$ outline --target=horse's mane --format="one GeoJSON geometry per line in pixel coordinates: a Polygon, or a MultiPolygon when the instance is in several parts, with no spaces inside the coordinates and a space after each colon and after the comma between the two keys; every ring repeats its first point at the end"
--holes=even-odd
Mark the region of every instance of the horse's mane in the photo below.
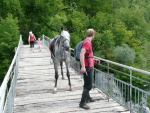
{"type": "Polygon", "coordinates": [[[61,36],[59,34],[56,40],[57,45],[58,43],[58,48],[59,46],[61,41],[60,40],[61,36]]]}

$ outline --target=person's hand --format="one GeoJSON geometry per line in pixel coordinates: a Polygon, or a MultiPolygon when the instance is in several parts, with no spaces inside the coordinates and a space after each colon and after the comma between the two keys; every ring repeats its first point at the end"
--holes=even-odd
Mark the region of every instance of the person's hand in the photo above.
{"type": "Polygon", "coordinates": [[[96,64],[100,64],[100,60],[98,59],[94,59],[94,63],[96,64]]]}
{"type": "Polygon", "coordinates": [[[81,67],[80,73],[81,72],[82,73],[86,73],[87,76],[87,73],[85,67],[81,67]]]}

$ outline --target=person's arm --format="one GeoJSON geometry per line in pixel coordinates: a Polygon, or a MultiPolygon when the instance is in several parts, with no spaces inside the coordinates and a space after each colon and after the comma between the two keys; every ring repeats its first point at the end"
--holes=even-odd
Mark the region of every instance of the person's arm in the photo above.
{"type": "Polygon", "coordinates": [[[86,49],[84,48],[82,48],[80,53],[80,57],[81,69],[81,73],[86,73],[85,64],[84,60],[85,58],[84,57],[86,56],[84,56],[86,52],[86,49]]]}
{"type": "Polygon", "coordinates": [[[28,41],[29,43],[30,41],[30,36],[29,34],[28,41]]]}
{"type": "Polygon", "coordinates": [[[34,36],[34,40],[36,40],[35,34],[34,36]]]}

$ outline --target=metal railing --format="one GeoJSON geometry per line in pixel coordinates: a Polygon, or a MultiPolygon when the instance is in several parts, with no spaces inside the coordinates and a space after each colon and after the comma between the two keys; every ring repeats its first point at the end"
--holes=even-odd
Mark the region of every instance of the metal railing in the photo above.
{"type": "MultiPolygon", "coordinates": [[[[135,68],[134,68],[130,66],[124,65],[114,62],[104,59],[94,56],[94,58],[98,59],[102,62],[94,68],[94,75],[93,86],[99,89],[104,92],[107,96],[109,101],[110,98],[117,101],[120,104],[130,110],[131,113],[150,113],[150,109],[149,111],[150,106],[150,87],[148,92],[148,90],[146,90],[146,87],[150,86],[150,72],[135,68]],[[149,80],[145,80],[144,78],[149,78],[149,80]]],[[[80,63],[74,59],[74,51],[71,47],[70,51],[71,51],[70,61],[70,65],[79,75],[80,73],[80,63]]],[[[50,39],[47,37],[43,35],[43,42],[48,48],[50,39]]]]}
{"type": "Polygon", "coordinates": [[[94,82],[95,86],[102,90],[104,92],[108,95],[108,97],[112,98],[122,105],[129,109],[131,111],[129,112],[144,113],[149,113],[150,111],[149,109],[150,105],[150,93],[147,89],[149,85],[150,87],[150,81],[143,79],[146,78],[150,78],[150,72],[142,70],[128,66],[124,65],[101,58],[95,57],[97,59],[101,60],[102,64],[98,67],[101,67],[97,69],[95,67],[95,72],[94,77],[95,75],[95,80],[94,82]]]}
{"type": "Polygon", "coordinates": [[[49,49],[49,46],[51,39],[43,34],[40,38],[41,38],[42,43],[48,47],[49,49]]]}
{"type": "MultiPolygon", "coordinates": [[[[142,70],[128,66],[124,65],[114,62],[104,59],[94,56],[94,58],[99,59],[101,62],[101,64],[96,66],[98,68],[94,68],[94,78],[93,85],[102,91],[107,95],[109,102],[109,98],[111,98],[115,100],[120,104],[130,110],[131,113],[133,112],[140,113],[149,113],[150,111],[149,109],[150,105],[150,89],[149,87],[149,91],[144,88],[150,86],[150,81],[143,79],[145,77],[150,79],[150,72],[142,70]],[[141,83],[140,85],[136,84],[135,83],[136,80],[136,83],[141,83]],[[139,77],[135,76],[137,75],[141,76],[139,77]],[[142,77],[143,75],[143,78],[139,78],[142,77]],[[133,83],[134,80],[134,85],[133,83]]],[[[71,57],[71,65],[79,74],[80,72],[80,63],[76,61],[74,57],[71,57]]],[[[74,54],[73,51],[73,49],[71,49],[72,51],[72,55],[74,54]]]]}
{"type": "Polygon", "coordinates": [[[13,113],[13,107],[14,103],[15,91],[16,83],[18,72],[18,64],[20,53],[20,49],[23,42],[22,41],[22,37],[20,34],[20,39],[18,45],[17,49],[16,47],[15,50],[15,54],[11,64],[6,75],[5,76],[5,77],[1,85],[0,90],[0,113],[13,113]]]}

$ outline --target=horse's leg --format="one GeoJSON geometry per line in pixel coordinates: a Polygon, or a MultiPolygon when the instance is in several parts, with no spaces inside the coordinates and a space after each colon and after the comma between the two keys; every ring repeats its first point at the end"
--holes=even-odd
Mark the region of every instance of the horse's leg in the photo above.
{"type": "Polygon", "coordinates": [[[51,54],[50,64],[54,63],[53,58],[54,60],[54,57],[52,53],[51,54]]]}
{"type": "Polygon", "coordinates": [[[57,93],[57,81],[59,76],[58,73],[58,67],[57,60],[56,62],[54,58],[54,63],[55,75],[55,85],[53,93],[55,93],[53,94],[57,93]]]}
{"type": "Polygon", "coordinates": [[[69,67],[68,62],[65,61],[66,67],[67,74],[66,72],[68,79],[68,84],[70,87],[70,91],[72,91],[71,85],[70,76],[69,67]]]}
{"type": "Polygon", "coordinates": [[[61,71],[62,79],[65,79],[63,73],[63,62],[60,62],[61,71]]]}

